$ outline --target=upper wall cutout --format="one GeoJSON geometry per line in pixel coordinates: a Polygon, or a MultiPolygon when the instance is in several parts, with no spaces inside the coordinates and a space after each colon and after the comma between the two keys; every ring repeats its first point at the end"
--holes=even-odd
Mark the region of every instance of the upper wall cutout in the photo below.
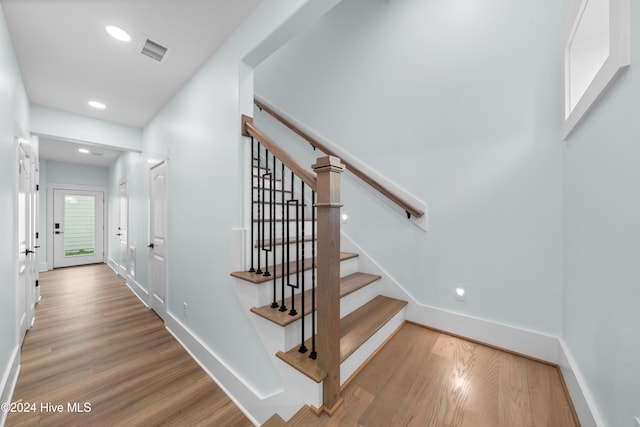
{"type": "Polygon", "coordinates": [[[565,98],[564,121],[562,132],[563,139],[566,139],[605,90],[622,69],[630,64],[630,0],[582,0],[574,16],[573,23],[565,44],[565,98]]]}

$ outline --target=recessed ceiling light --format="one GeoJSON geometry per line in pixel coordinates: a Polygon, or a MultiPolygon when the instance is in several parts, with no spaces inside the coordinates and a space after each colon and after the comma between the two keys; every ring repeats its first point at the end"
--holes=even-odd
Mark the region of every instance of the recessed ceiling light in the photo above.
{"type": "Polygon", "coordinates": [[[124,30],[120,28],[115,26],[109,25],[110,26],[106,26],[106,30],[110,35],[116,39],[124,42],[128,42],[131,40],[131,36],[124,30]]]}
{"type": "Polygon", "coordinates": [[[100,102],[94,101],[89,101],[88,104],[90,106],[97,109],[105,109],[106,107],[106,105],[100,102]]]}
{"type": "Polygon", "coordinates": [[[80,148],[79,147],[78,152],[85,154],[89,154],[91,152],[88,149],[80,148]]]}

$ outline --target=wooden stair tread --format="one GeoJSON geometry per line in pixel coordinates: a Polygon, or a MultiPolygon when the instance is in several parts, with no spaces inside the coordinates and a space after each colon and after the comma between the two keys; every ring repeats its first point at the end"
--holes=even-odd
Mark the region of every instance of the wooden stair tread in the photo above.
{"type": "MultiPolygon", "coordinates": [[[[291,307],[291,297],[285,298],[285,305],[289,310],[280,312],[278,308],[272,308],[270,304],[260,307],[254,307],[250,311],[283,327],[301,318],[303,313],[306,315],[312,313],[312,290],[307,290],[304,294],[305,303],[304,310],[300,309],[302,302],[302,293],[298,294],[294,296],[294,305],[299,313],[292,316],[288,314],[291,307]]],[[[382,276],[357,272],[341,278],[340,287],[340,297],[343,297],[380,279],[382,276]]]]}
{"type": "MultiPolygon", "coordinates": [[[[345,360],[408,304],[404,301],[380,295],[340,320],[341,333],[340,346],[340,359],[341,363],[345,360]]],[[[317,361],[309,358],[309,352],[303,353],[298,352],[299,345],[286,352],[278,352],[277,357],[318,383],[322,382],[326,376],[326,372],[318,366],[317,361]]],[[[311,348],[311,338],[305,341],[306,348],[311,348]]]]}
{"type": "MultiPolygon", "coordinates": [[[[279,264],[274,267],[270,265],[269,270],[271,275],[267,276],[250,272],[235,272],[231,273],[231,276],[245,280],[255,284],[267,282],[273,280],[273,274],[277,278],[282,277],[283,269],[283,264],[279,264]]],[[[341,252],[340,255],[340,261],[342,261],[357,257],[359,255],[355,253],[341,252]]],[[[312,258],[306,258],[303,263],[302,270],[305,271],[312,268],[312,258]]],[[[293,261],[289,263],[290,269],[290,274],[293,274],[297,272],[297,261],[293,261]]]]}

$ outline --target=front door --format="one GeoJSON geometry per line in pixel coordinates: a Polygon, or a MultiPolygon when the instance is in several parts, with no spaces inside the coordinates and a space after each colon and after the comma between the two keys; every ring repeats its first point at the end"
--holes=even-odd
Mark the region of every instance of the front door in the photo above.
{"type": "Polygon", "coordinates": [[[166,312],[167,274],[167,163],[164,161],[150,168],[150,216],[149,220],[150,228],[150,256],[149,261],[151,297],[151,308],[163,319],[166,312]]]}
{"type": "Polygon", "coordinates": [[[52,231],[54,245],[53,262],[54,268],[88,264],[104,262],[104,230],[103,226],[104,214],[104,193],[100,191],[91,191],[54,188],[53,193],[53,208],[54,214],[53,218],[52,231]]]}

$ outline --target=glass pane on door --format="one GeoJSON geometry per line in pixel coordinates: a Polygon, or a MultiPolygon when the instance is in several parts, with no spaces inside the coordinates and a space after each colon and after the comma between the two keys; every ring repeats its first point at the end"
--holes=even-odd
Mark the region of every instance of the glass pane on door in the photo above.
{"type": "Polygon", "coordinates": [[[65,195],[64,206],[64,225],[65,223],[64,245],[65,257],[70,257],[92,255],[95,253],[95,196],[65,195]]]}

